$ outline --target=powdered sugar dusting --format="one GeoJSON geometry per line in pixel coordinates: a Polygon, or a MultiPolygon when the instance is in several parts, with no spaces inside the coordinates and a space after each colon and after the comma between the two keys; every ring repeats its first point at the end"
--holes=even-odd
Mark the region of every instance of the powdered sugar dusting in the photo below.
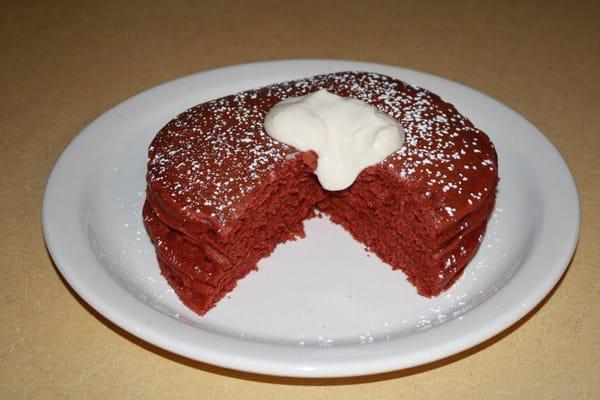
{"type": "Polygon", "coordinates": [[[192,220],[206,215],[221,226],[236,215],[236,205],[277,167],[297,153],[296,149],[275,141],[264,132],[263,120],[270,108],[287,97],[299,96],[322,89],[341,96],[348,96],[367,102],[399,121],[406,133],[405,146],[380,163],[401,179],[417,182],[427,187],[427,192],[437,194],[441,203],[440,220],[460,217],[461,211],[473,207],[473,202],[482,202],[487,196],[490,183],[496,179],[497,165],[495,153],[487,137],[451,106],[432,93],[379,74],[359,72],[342,72],[287,82],[245,92],[204,103],[181,114],[161,130],[150,147],[147,178],[150,190],[163,200],[164,204],[192,220]]]}

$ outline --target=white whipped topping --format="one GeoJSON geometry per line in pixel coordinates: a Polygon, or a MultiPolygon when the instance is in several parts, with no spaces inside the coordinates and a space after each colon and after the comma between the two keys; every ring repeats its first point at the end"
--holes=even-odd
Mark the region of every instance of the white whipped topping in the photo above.
{"type": "Polygon", "coordinates": [[[341,97],[322,89],[304,96],[285,99],[273,107],[266,116],[264,123],[265,131],[274,139],[304,151],[313,150],[318,154],[318,165],[315,172],[321,185],[328,190],[341,190],[350,186],[362,170],[381,161],[401,147],[404,142],[404,131],[397,121],[373,106],[356,99],[341,97]]]}

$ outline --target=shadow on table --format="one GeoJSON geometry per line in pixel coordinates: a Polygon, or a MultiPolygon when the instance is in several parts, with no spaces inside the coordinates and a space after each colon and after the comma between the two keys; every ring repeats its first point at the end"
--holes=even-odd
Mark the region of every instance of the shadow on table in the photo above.
{"type": "Polygon", "coordinates": [[[274,384],[318,386],[329,386],[368,383],[395,379],[414,375],[442,367],[468,357],[498,342],[522,326],[545,305],[562,283],[570,265],[559,281],[540,303],[525,316],[505,330],[493,337],[473,347],[451,356],[419,366],[389,372],[363,376],[330,378],[300,378],[273,376],[234,370],[205,363],[187,358],[170,352],[142,340],[119,327],[103,316],[90,306],[69,286],[53,263],[54,268],[67,289],[82,306],[99,321],[124,338],[133,343],[155,354],[172,361],[203,371],[228,377],[251,381],[274,384]]]}

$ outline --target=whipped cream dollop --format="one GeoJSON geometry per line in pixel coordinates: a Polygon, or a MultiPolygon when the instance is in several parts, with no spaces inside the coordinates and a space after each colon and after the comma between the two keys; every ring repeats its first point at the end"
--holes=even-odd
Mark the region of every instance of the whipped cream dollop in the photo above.
{"type": "Polygon", "coordinates": [[[356,99],[341,97],[322,89],[304,96],[288,98],[275,105],[266,115],[264,123],[265,131],[274,139],[304,151],[312,150],[318,154],[318,164],[315,172],[321,185],[328,190],[341,190],[350,187],[362,170],[381,161],[400,148],[404,142],[404,130],[396,120],[367,103],[356,99]]]}

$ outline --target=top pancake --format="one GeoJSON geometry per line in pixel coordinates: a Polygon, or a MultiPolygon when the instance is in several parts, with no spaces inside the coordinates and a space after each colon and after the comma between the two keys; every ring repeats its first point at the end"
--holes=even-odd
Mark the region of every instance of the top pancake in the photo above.
{"type": "Polygon", "coordinates": [[[434,200],[439,206],[435,221],[440,230],[455,223],[464,216],[481,206],[495,189],[498,177],[496,152],[489,138],[451,105],[429,91],[380,74],[364,72],[339,72],[286,82],[246,91],[204,103],[185,111],[163,127],[150,145],[147,177],[149,200],[171,219],[181,221],[193,231],[209,224],[217,232],[223,231],[231,220],[235,220],[243,211],[245,194],[252,192],[272,171],[298,152],[295,148],[275,141],[265,133],[263,125],[264,117],[274,105],[285,98],[300,96],[322,89],[343,97],[351,97],[367,102],[398,121],[405,130],[405,142],[402,148],[373,167],[386,169],[400,180],[420,188],[423,196],[434,200]]]}

